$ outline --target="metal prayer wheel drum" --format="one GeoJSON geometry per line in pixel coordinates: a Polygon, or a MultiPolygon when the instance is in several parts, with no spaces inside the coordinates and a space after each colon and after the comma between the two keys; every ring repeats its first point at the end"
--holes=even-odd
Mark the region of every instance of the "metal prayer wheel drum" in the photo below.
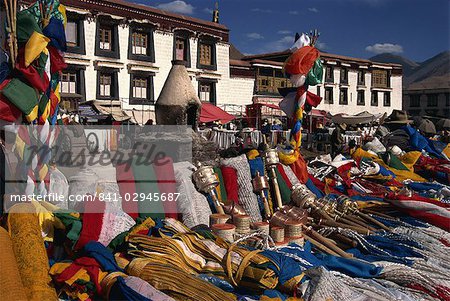
{"type": "Polygon", "coordinates": [[[231,215],[231,216],[238,215],[245,215],[246,213],[243,207],[242,206],[231,201],[227,204],[222,206],[224,210],[225,213],[231,215]]]}
{"type": "Polygon", "coordinates": [[[303,224],[306,224],[308,220],[308,211],[297,207],[291,207],[287,212],[287,214],[290,218],[303,224]]]}
{"type": "Polygon", "coordinates": [[[299,207],[303,209],[309,208],[313,206],[316,202],[316,196],[312,194],[306,186],[302,184],[297,184],[293,186],[291,196],[292,201],[299,207]]]}
{"type": "Polygon", "coordinates": [[[219,182],[212,166],[202,166],[200,162],[197,165],[197,169],[193,174],[193,179],[198,190],[202,192],[208,193],[214,189],[219,183],[219,182]]]}
{"type": "Polygon", "coordinates": [[[264,151],[264,155],[265,163],[268,167],[273,166],[279,163],[280,162],[279,159],[278,153],[276,149],[269,148],[264,151]]]}
{"type": "Polygon", "coordinates": [[[270,186],[269,185],[267,176],[259,174],[259,171],[257,171],[256,175],[252,181],[253,189],[256,192],[260,192],[266,189],[269,189],[270,186]]]}
{"type": "Polygon", "coordinates": [[[357,203],[353,201],[349,198],[343,195],[340,195],[336,200],[337,205],[337,209],[341,212],[345,214],[352,213],[354,213],[358,211],[358,207],[357,203]]]}

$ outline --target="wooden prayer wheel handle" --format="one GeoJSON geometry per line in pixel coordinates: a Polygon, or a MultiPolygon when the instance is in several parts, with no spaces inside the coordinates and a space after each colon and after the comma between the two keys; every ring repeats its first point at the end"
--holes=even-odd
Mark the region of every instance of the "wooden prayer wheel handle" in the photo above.
{"type": "Polygon", "coordinates": [[[261,191],[260,193],[260,197],[263,201],[264,208],[265,214],[265,218],[268,220],[270,220],[271,216],[271,213],[269,204],[267,199],[264,194],[264,191],[261,191]]]}
{"type": "Polygon", "coordinates": [[[277,209],[279,209],[283,206],[282,201],[281,193],[279,187],[278,180],[277,182],[277,177],[274,166],[270,166],[269,169],[271,177],[271,180],[272,182],[275,195],[275,197],[277,205],[277,209]]]}
{"type": "Polygon", "coordinates": [[[310,237],[304,233],[303,234],[304,238],[308,240],[316,247],[322,251],[330,255],[339,256],[339,254],[328,248],[322,244],[310,237]]]}
{"type": "Polygon", "coordinates": [[[346,215],[337,221],[354,226],[359,227],[366,228],[371,231],[376,231],[376,229],[366,224],[365,224],[358,220],[354,218],[355,217],[350,215],[346,215]]]}
{"type": "Polygon", "coordinates": [[[368,215],[358,211],[356,214],[362,218],[379,227],[387,231],[391,231],[391,229],[382,223],[373,218],[368,215]]]}
{"type": "Polygon", "coordinates": [[[314,230],[303,225],[302,227],[305,234],[305,232],[306,232],[308,236],[316,240],[339,255],[340,256],[346,258],[351,258],[354,256],[348,253],[347,253],[333,243],[328,239],[324,237],[314,230]]]}
{"type": "Polygon", "coordinates": [[[217,212],[217,213],[221,214],[225,214],[224,210],[221,203],[220,202],[215,192],[215,190],[212,190],[209,192],[214,204],[215,208],[217,212]]]}
{"type": "Polygon", "coordinates": [[[325,220],[321,220],[319,224],[331,227],[347,228],[355,231],[359,233],[359,234],[368,235],[372,233],[370,230],[362,227],[360,227],[349,225],[344,224],[333,221],[325,220]]]}

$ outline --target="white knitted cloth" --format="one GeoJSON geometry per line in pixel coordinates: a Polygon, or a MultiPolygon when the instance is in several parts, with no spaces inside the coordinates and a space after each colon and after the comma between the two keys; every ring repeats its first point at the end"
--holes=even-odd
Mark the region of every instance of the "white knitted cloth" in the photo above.
{"type": "Polygon", "coordinates": [[[285,172],[285,173],[292,185],[300,184],[300,182],[296,175],[295,174],[289,166],[282,164],[283,169],[285,172]]]}
{"type": "Polygon", "coordinates": [[[115,237],[123,232],[127,231],[136,224],[132,217],[126,213],[115,204],[118,202],[110,201],[105,201],[105,210],[103,215],[102,228],[98,240],[101,243],[106,246],[112,241],[115,237]]]}
{"type": "Polygon", "coordinates": [[[192,175],[194,167],[191,163],[184,161],[186,162],[180,162],[174,163],[174,168],[177,190],[178,193],[180,194],[177,201],[177,209],[182,215],[182,220],[185,225],[190,228],[200,224],[209,225],[209,217],[212,213],[207,200],[205,196],[196,190],[192,180],[192,175]]]}
{"type": "Polygon", "coordinates": [[[234,168],[237,172],[238,191],[239,203],[250,217],[252,222],[258,222],[262,220],[262,217],[260,213],[257,198],[253,191],[252,184],[252,179],[249,164],[247,158],[244,154],[233,158],[221,159],[221,165],[234,168]]]}

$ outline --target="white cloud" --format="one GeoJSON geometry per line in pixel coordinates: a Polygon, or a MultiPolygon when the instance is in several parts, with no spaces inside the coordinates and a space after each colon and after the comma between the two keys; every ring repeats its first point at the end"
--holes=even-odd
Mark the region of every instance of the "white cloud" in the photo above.
{"type": "Polygon", "coordinates": [[[288,12],[290,15],[297,15],[300,13],[296,10],[293,10],[288,12]]]}
{"type": "Polygon", "coordinates": [[[269,9],[254,8],[250,10],[253,12],[268,13],[272,13],[273,11],[269,9]]]}
{"type": "Polygon", "coordinates": [[[176,0],[168,3],[163,3],[156,6],[159,9],[176,13],[191,15],[194,11],[194,7],[192,5],[180,0],[176,0]]]}
{"type": "Polygon", "coordinates": [[[264,52],[271,52],[282,51],[287,49],[291,47],[294,43],[294,37],[292,36],[285,36],[277,40],[267,43],[267,44],[264,48],[264,52]]]}
{"type": "Polygon", "coordinates": [[[293,34],[294,33],[290,30],[280,30],[276,33],[283,35],[293,34]]]}
{"type": "Polygon", "coordinates": [[[315,13],[318,13],[319,11],[317,8],[313,7],[309,8],[308,7],[308,11],[315,13]]]}
{"type": "Polygon", "coordinates": [[[389,53],[398,54],[403,53],[403,48],[402,46],[398,44],[384,43],[376,43],[376,44],[369,46],[368,46],[364,49],[369,52],[376,53],[374,54],[389,53]]]}
{"type": "Polygon", "coordinates": [[[253,32],[255,33],[250,33],[246,34],[246,37],[252,40],[257,40],[264,39],[264,36],[260,35],[262,34],[257,33],[253,32]]]}
{"type": "Polygon", "coordinates": [[[211,14],[213,13],[213,9],[208,8],[204,8],[203,11],[204,13],[211,14]]]}

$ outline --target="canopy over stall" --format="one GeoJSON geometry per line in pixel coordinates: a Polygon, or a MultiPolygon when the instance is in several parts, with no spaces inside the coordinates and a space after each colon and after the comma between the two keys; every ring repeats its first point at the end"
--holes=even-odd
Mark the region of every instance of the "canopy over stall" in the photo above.
{"type": "Polygon", "coordinates": [[[218,107],[210,103],[206,102],[202,102],[200,117],[200,122],[205,123],[216,121],[220,121],[223,124],[230,122],[230,121],[235,119],[235,117],[218,107]]]}
{"type": "Polygon", "coordinates": [[[334,123],[339,124],[345,123],[349,125],[363,124],[375,122],[383,116],[383,114],[372,114],[366,111],[361,112],[355,115],[350,115],[343,113],[338,114],[334,115],[329,114],[331,118],[334,123]]]}

